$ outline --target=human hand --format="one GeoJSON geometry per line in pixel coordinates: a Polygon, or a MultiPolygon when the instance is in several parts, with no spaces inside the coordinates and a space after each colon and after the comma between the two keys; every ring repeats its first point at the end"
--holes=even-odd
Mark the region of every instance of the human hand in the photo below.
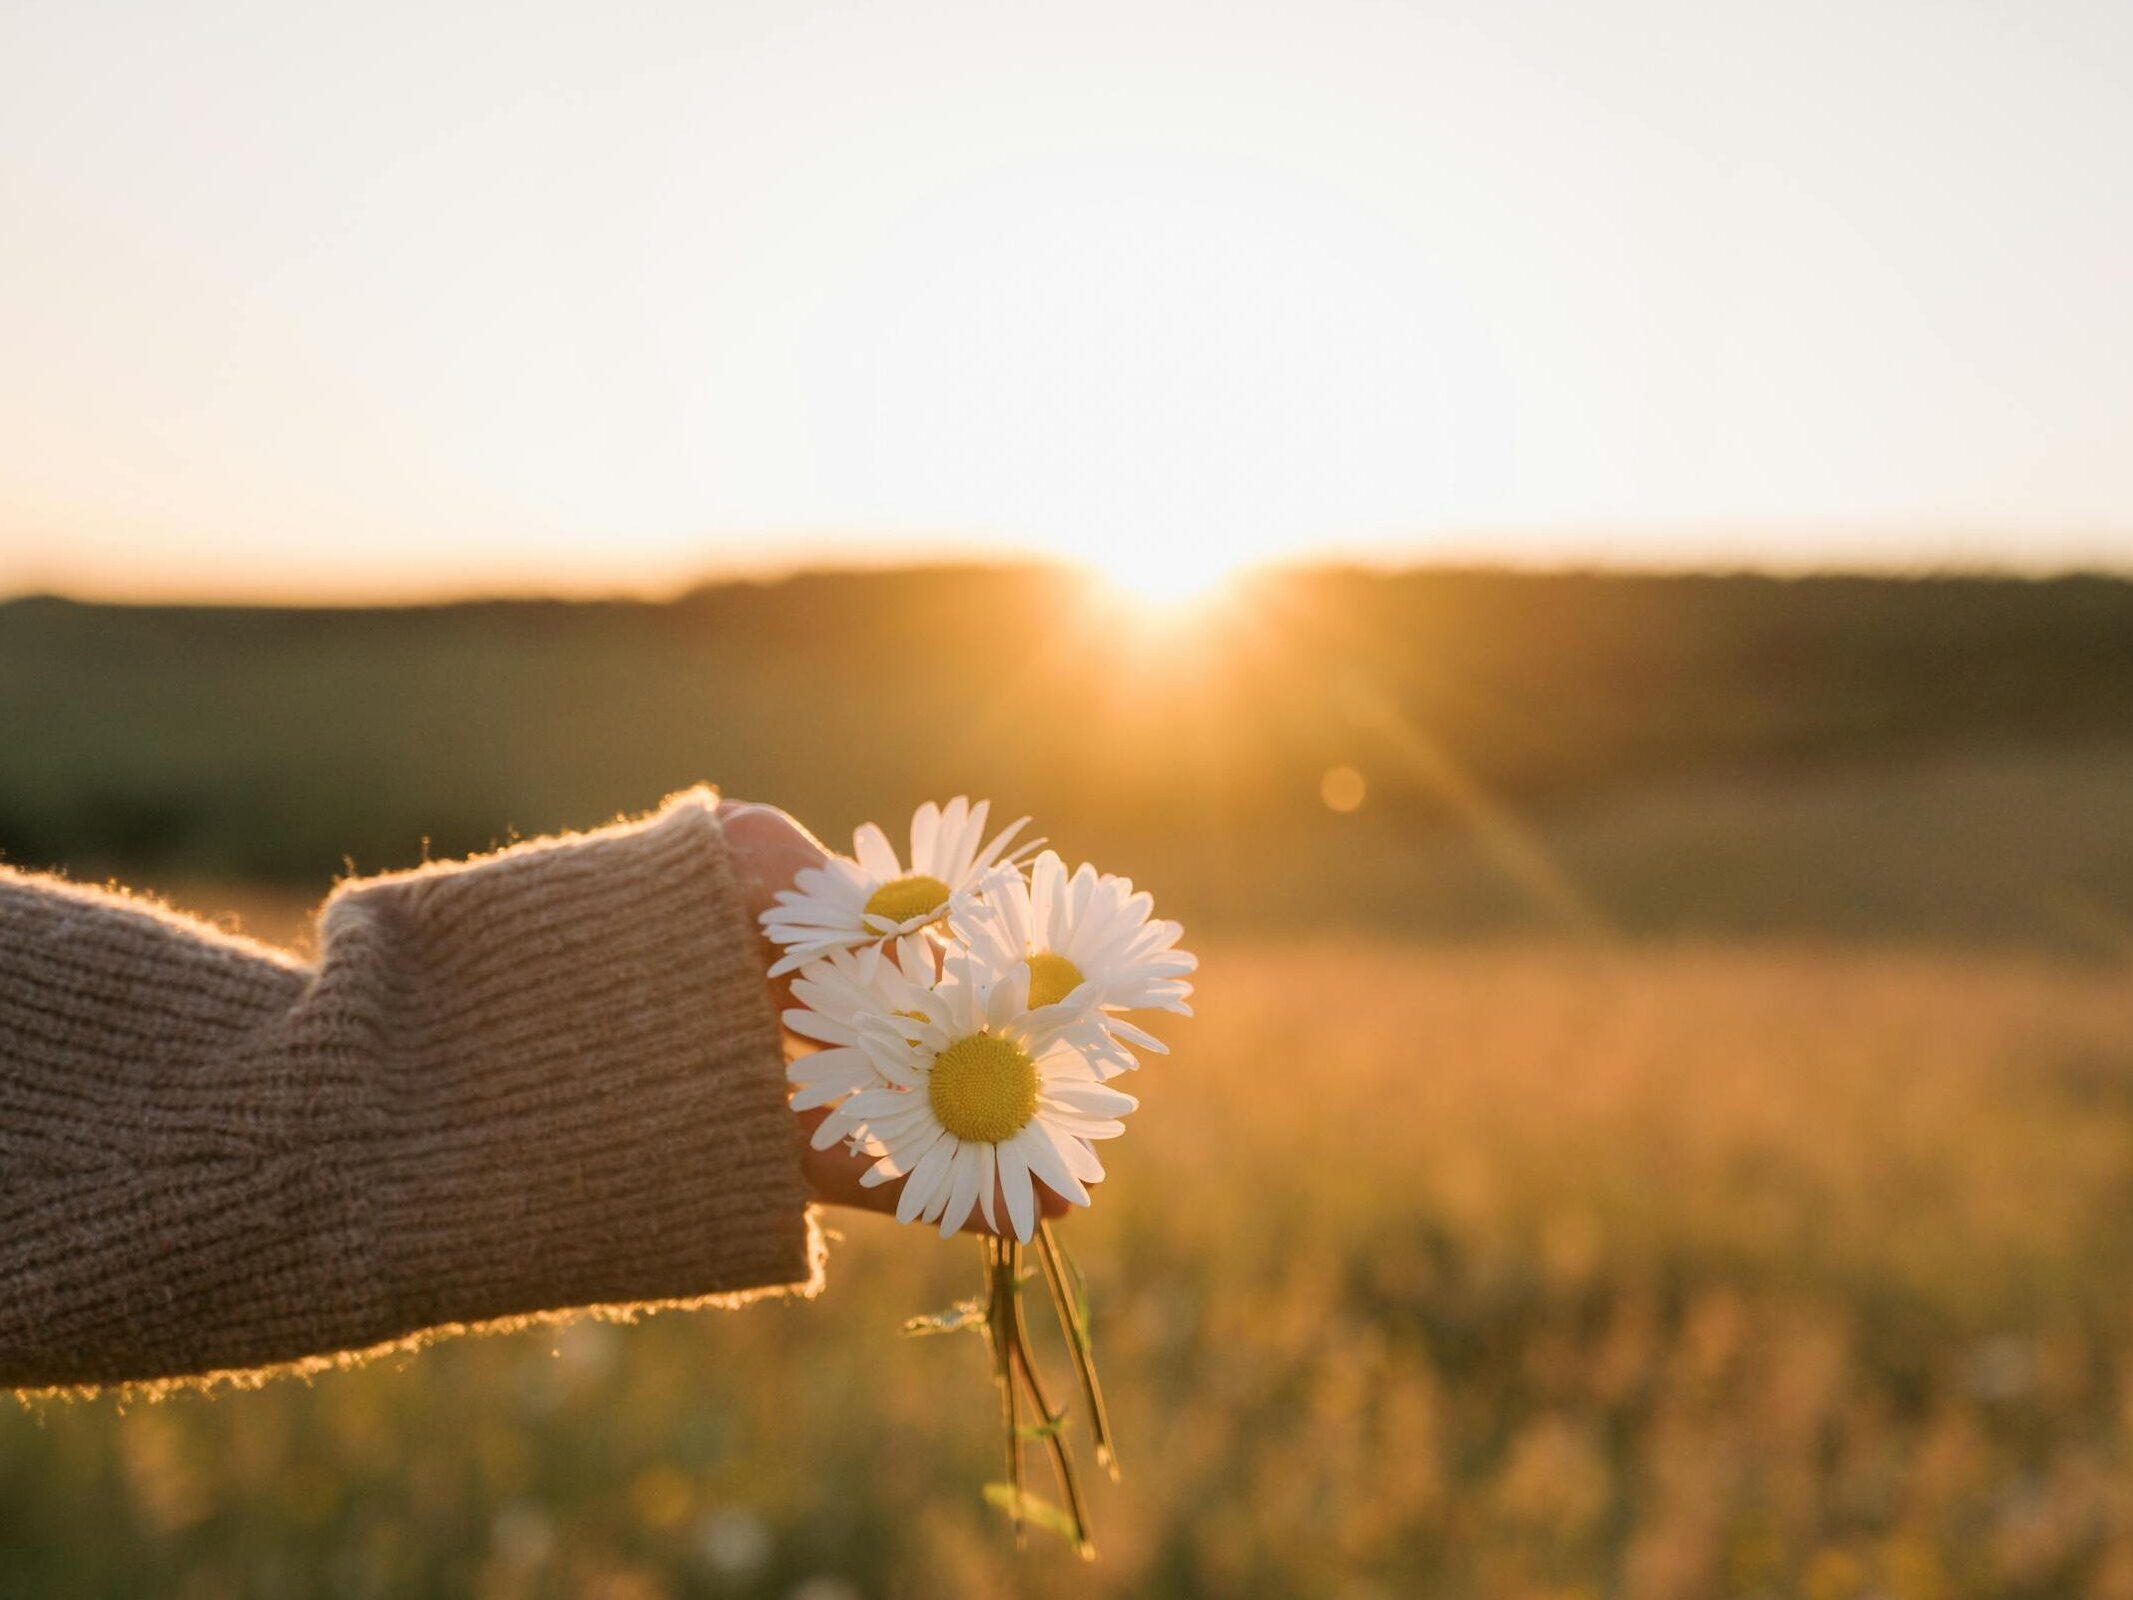
{"type": "MultiPolygon", "coordinates": [[[[822,863],[830,853],[801,823],[778,807],[721,798],[718,809],[730,863],[751,926],[756,930],[766,969],[775,957],[774,949],[761,936],[760,916],[775,903],[776,894],[793,886],[797,873],[822,863]]],[[[780,1013],[792,1004],[789,976],[769,980],[775,1009],[780,1013]]]]}
{"type": "MultiPolygon", "coordinates": [[[[830,853],[802,824],[778,807],[721,799],[718,813],[725,836],[729,859],[747,915],[759,931],[761,913],[774,904],[777,892],[791,887],[798,872],[821,863],[830,853]]],[[[859,1181],[876,1158],[852,1152],[843,1141],[819,1151],[808,1140],[828,1112],[824,1108],[796,1114],[803,1175],[815,1200],[893,1216],[904,1180],[898,1179],[867,1189],[859,1181]]],[[[1041,1215],[1052,1220],[1064,1215],[1069,1203],[1037,1178],[1032,1185],[1041,1215]]],[[[775,1010],[781,1012],[792,1004],[789,976],[768,981],[775,1010]]],[[[784,1032],[788,1054],[819,1048],[815,1043],[784,1032]]],[[[974,1208],[964,1231],[990,1233],[980,1210],[974,1208]]],[[[759,941],[766,973],[777,952],[767,940],[759,941]]],[[[1008,1214],[1003,1193],[995,1191],[994,1215],[1004,1221],[1008,1214]]]]}

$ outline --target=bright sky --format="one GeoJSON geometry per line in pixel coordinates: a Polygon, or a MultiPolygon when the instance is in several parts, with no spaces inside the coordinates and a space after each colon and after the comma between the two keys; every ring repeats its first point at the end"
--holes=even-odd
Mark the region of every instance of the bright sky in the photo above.
{"type": "Polygon", "coordinates": [[[475,588],[659,587],[716,569],[1025,549],[1182,568],[1308,555],[2133,563],[2133,5],[2028,3],[1534,4],[1522,0],[817,4],[807,0],[591,5],[0,2],[0,585],[128,594],[403,594],[475,588]]]}

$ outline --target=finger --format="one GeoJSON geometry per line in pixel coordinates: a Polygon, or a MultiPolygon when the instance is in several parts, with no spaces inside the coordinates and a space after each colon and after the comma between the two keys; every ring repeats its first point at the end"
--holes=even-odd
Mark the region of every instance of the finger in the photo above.
{"type": "MultiPolygon", "coordinates": [[[[777,808],[755,803],[720,801],[719,812],[730,867],[750,922],[760,932],[760,915],[774,903],[778,893],[793,886],[797,874],[824,861],[827,852],[797,820],[777,808]]],[[[781,1011],[792,1003],[789,974],[770,981],[775,1007],[781,1011]]],[[[766,967],[774,960],[777,947],[764,937],[761,942],[766,967]]]]}
{"type": "Polygon", "coordinates": [[[744,903],[753,918],[769,908],[780,891],[791,888],[798,873],[825,860],[828,852],[797,820],[777,808],[756,803],[721,801],[718,814],[726,840],[729,861],[744,903]]]}
{"type": "Polygon", "coordinates": [[[854,1154],[842,1140],[826,1149],[815,1149],[811,1137],[829,1114],[827,1107],[797,1113],[803,1176],[816,1201],[865,1210],[893,1210],[896,1185],[873,1189],[862,1188],[859,1180],[873,1163],[872,1158],[854,1154]],[[877,1202],[883,1194],[891,1197],[886,1209],[877,1202]]]}

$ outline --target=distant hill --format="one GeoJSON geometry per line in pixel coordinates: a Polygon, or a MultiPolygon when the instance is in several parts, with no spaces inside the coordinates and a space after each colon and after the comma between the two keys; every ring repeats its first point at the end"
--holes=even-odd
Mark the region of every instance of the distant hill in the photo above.
{"type": "Polygon", "coordinates": [[[1755,894],[1804,897],[1798,916],[1739,906],[1719,924],[1788,927],[1858,902],[1862,929],[1989,932],[1999,878],[2023,872],[2022,824],[2059,838],[2039,894],[2105,926],[2133,912],[2133,584],[2099,576],[2052,580],[1324,571],[1263,580],[1202,615],[1144,616],[1049,568],[834,573],[709,587],[670,603],[492,602],[387,610],[113,607],[37,597],[0,605],[0,854],[13,863],[135,875],[208,875],[322,886],[349,861],[365,872],[639,809],[697,779],[789,806],[835,840],[864,815],[893,816],[926,795],[969,791],[1035,813],[1062,847],[1132,869],[1179,905],[1237,921],[1489,927],[1526,916],[1648,929],[1701,924],[1748,893],[1720,861],[1654,885],[1675,836],[1617,818],[1676,816],[1682,828],[1731,816],[1735,850],[1771,849],[1805,807],[1831,842],[1794,858],[1755,894]],[[1353,817],[1327,810],[1320,778],[1335,765],[1361,772],[1368,795],[1353,817]],[[1992,826],[1953,845],[1941,825],[1988,790],[1992,826]],[[1831,809],[1877,818],[1852,861],[1826,824],[1831,809]],[[1618,885],[1598,839],[1644,837],[1618,885]],[[1945,813],[1916,819],[1920,839],[1903,839],[1901,794],[1945,813]]]}

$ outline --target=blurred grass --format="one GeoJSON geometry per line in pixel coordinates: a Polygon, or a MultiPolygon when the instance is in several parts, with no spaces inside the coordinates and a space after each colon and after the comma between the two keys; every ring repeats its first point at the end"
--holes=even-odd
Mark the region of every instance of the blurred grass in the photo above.
{"type": "Polygon", "coordinates": [[[976,1339],[899,1340],[899,1320],[970,1292],[976,1249],[851,1219],[822,1302],[459,1342],[309,1384],[127,1407],[111,1399],[0,1415],[0,1595],[403,1596],[1394,1596],[2133,1596],[2133,585],[2117,581],[1311,573],[1269,583],[1201,616],[1144,617],[1058,573],[944,571],[713,588],[668,606],[505,604],[360,614],[0,605],[0,848],[11,861],[122,875],[286,941],[347,858],[366,872],[639,808],[700,777],[791,807],[828,834],[959,788],[1032,810],[1063,847],[1143,879],[1207,954],[1199,1017],[1133,1086],[1145,1096],[1097,1209],[1071,1226],[1092,1282],[1129,1479],[1094,1491],[1105,1563],[1089,1571],[1041,1544],[1019,1559],[976,1495],[992,1471],[992,1399],[976,1339]],[[1360,811],[1328,811],[1318,784],[1336,763],[1365,775],[1360,811]]]}
{"type": "Polygon", "coordinates": [[[1292,1595],[1981,1596],[2133,1593],[2133,1295],[2133,988],[2124,974],[2009,955],[1514,943],[1453,949],[1336,941],[1211,946],[1200,1018],[1135,1085],[1146,1097],[1097,1209],[1070,1227],[1091,1279],[1129,1477],[1094,1491],[1105,1560],[1090,1570],[1043,1543],[1020,1559],[975,1492],[994,1470],[991,1395],[978,1339],[901,1340],[898,1320],[969,1292],[977,1251],[874,1221],[849,1220],[821,1301],[452,1343],[348,1375],[129,1408],[104,1400],[0,1417],[0,1593],[105,1595],[1292,1595]]]}

